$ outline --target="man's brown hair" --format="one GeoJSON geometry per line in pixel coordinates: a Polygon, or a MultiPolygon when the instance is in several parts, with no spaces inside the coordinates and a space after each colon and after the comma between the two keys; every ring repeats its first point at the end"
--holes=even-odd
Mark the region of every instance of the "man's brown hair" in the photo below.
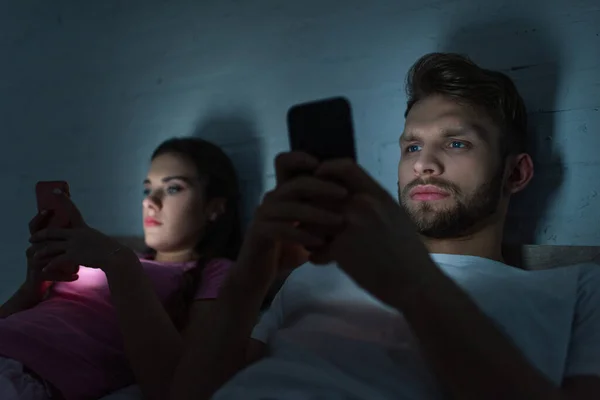
{"type": "Polygon", "coordinates": [[[512,80],[503,73],[482,68],[465,56],[453,53],[431,53],[422,57],[412,66],[407,75],[406,82],[406,91],[408,98],[405,118],[416,103],[432,95],[442,95],[467,105],[482,108],[500,126],[503,133],[501,144],[503,156],[526,152],[527,114],[525,104],[512,80]]]}

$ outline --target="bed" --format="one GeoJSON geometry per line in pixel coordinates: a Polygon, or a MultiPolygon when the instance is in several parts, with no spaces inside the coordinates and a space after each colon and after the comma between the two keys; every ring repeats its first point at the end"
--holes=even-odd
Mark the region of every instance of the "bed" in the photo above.
{"type": "MultiPolygon", "coordinates": [[[[506,245],[504,248],[504,255],[506,263],[513,266],[528,270],[537,270],[553,268],[589,262],[595,262],[600,264],[600,246],[572,246],[550,245],[506,245]]],[[[123,389],[101,399],[102,400],[143,400],[142,394],[138,387],[134,385],[123,389]]],[[[123,237],[119,237],[118,240],[125,245],[139,251],[143,248],[143,241],[139,238],[123,237]]],[[[282,277],[275,285],[276,289],[281,286],[286,277],[282,277]]]]}

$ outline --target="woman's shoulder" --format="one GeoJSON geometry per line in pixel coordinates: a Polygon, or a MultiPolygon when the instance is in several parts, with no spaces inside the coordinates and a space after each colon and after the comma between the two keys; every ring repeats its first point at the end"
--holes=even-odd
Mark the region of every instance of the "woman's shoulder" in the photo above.
{"type": "Polygon", "coordinates": [[[233,261],[225,258],[214,258],[207,262],[202,272],[202,278],[195,297],[196,300],[203,300],[216,298],[221,287],[226,278],[231,267],[234,263],[233,261]]]}
{"type": "Polygon", "coordinates": [[[234,263],[233,261],[227,258],[222,258],[213,258],[208,261],[204,267],[204,274],[211,272],[225,272],[229,270],[234,263]]]}

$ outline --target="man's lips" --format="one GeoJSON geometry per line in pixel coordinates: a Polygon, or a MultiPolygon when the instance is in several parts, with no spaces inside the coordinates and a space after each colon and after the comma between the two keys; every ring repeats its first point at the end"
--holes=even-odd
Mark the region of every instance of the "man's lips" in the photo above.
{"type": "Polygon", "coordinates": [[[449,193],[433,185],[420,185],[411,190],[409,194],[410,198],[414,200],[421,201],[425,201],[440,200],[450,196],[449,193]]]}

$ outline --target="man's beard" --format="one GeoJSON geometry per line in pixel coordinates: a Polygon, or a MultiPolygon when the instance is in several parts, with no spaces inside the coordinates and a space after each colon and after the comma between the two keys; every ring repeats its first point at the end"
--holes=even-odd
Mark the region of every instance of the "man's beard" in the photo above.
{"type": "Polygon", "coordinates": [[[426,179],[417,178],[398,192],[400,203],[416,226],[419,233],[426,237],[439,239],[456,238],[467,235],[475,230],[491,216],[495,213],[498,208],[503,192],[503,168],[499,168],[499,170],[489,181],[482,185],[472,194],[465,196],[457,185],[442,179],[434,177],[426,179]],[[425,201],[411,204],[410,195],[410,190],[419,185],[433,185],[449,193],[455,201],[454,205],[437,210],[435,206],[429,202],[425,201]]]}

